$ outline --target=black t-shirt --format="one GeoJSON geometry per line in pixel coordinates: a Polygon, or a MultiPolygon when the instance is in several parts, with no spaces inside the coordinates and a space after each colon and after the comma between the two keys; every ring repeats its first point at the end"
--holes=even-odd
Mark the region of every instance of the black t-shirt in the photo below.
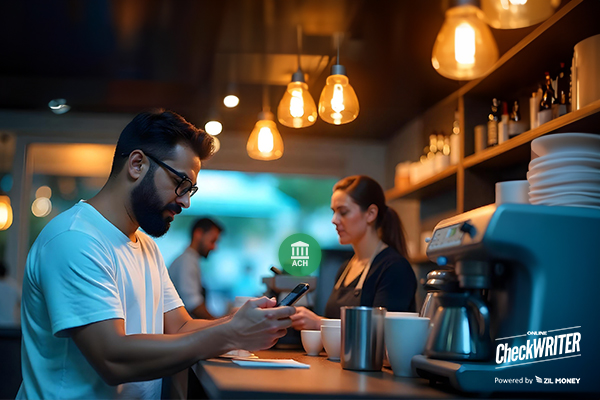
{"type": "MultiPolygon", "coordinates": [[[[325,309],[325,318],[340,318],[340,307],[347,306],[385,307],[388,311],[403,312],[416,312],[415,296],[417,284],[416,277],[410,263],[392,247],[387,247],[376,256],[367,275],[363,288],[359,295],[354,298],[353,290],[357,285],[360,279],[360,275],[346,287],[342,285],[338,291],[334,288],[330,296],[325,309]]],[[[336,284],[348,263],[346,261],[340,268],[336,276],[336,284]]]]}

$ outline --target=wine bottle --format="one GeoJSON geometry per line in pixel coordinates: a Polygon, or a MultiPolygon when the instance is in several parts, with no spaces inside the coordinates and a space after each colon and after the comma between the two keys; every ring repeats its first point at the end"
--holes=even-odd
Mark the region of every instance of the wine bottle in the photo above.
{"type": "Polygon", "coordinates": [[[450,163],[451,165],[455,165],[459,163],[460,153],[460,148],[459,150],[460,143],[459,136],[460,132],[459,113],[457,109],[455,112],[453,126],[449,141],[450,163]]]}
{"type": "Polygon", "coordinates": [[[509,120],[508,105],[506,101],[502,101],[502,106],[503,110],[500,122],[498,124],[498,142],[499,144],[503,143],[508,140],[508,124],[509,120]]]}
{"type": "Polygon", "coordinates": [[[488,116],[487,131],[487,147],[493,146],[498,144],[498,126],[499,118],[498,105],[498,101],[495,97],[492,102],[491,111],[488,116]]]}

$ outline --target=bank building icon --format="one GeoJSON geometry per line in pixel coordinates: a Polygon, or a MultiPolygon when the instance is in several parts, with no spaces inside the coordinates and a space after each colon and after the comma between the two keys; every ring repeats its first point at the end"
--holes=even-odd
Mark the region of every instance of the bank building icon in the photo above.
{"type": "Polygon", "coordinates": [[[308,260],[309,258],[308,252],[309,246],[310,245],[301,241],[299,241],[292,244],[291,243],[292,253],[291,259],[294,260],[308,260]]]}

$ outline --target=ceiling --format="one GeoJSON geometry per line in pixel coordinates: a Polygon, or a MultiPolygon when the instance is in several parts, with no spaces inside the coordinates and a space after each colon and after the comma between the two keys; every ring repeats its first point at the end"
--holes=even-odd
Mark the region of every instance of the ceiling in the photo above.
{"type": "MultiPolygon", "coordinates": [[[[320,120],[311,127],[301,129],[279,128],[283,136],[387,139],[416,115],[457,89],[460,85],[437,74],[430,64],[431,50],[444,18],[442,0],[186,0],[44,1],[21,0],[1,3],[0,8],[0,108],[49,111],[47,104],[52,99],[65,98],[71,107],[71,112],[134,113],[153,107],[173,109],[201,128],[212,114],[218,114],[224,126],[224,135],[229,131],[250,132],[262,107],[265,86],[270,107],[274,111],[297,65],[297,25],[302,27],[302,64],[312,96],[317,101],[336,54],[333,35],[342,31],[340,59],[358,96],[361,108],[358,118],[350,124],[335,127],[320,120]],[[232,83],[236,85],[241,101],[237,108],[226,109],[221,100],[232,83]]],[[[501,55],[534,28],[494,32],[501,55]]]]}

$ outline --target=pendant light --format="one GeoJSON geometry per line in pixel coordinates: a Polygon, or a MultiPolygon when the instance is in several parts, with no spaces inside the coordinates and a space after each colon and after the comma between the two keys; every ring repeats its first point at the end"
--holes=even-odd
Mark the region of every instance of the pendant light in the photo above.
{"type": "Polygon", "coordinates": [[[560,4],[560,0],[481,0],[481,7],[487,23],[494,28],[499,29],[513,29],[527,27],[542,22],[551,16],[560,4]]]}
{"type": "Polygon", "coordinates": [[[311,95],[305,82],[305,76],[301,69],[301,58],[302,36],[301,28],[299,25],[297,29],[298,45],[298,69],[292,76],[292,81],[287,86],[287,88],[278,106],[277,112],[278,120],[282,125],[294,128],[299,128],[311,126],[316,122],[317,116],[317,111],[315,103],[311,95]]]}
{"type": "Polygon", "coordinates": [[[331,67],[331,75],[326,79],[326,84],[321,93],[319,103],[319,115],[325,122],[336,125],[348,123],[356,119],[359,113],[359,105],[357,97],[354,90],[350,84],[344,66],[339,64],[339,36],[336,34],[337,48],[337,53],[336,64],[331,67]]]}
{"type": "Polygon", "coordinates": [[[483,20],[483,13],[477,6],[478,0],[453,0],[453,5],[446,12],[446,17],[441,29],[437,36],[432,53],[432,64],[438,73],[450,79],[463,80],[471,80],[485,75],[498,59],[498,49],[490,29],[483,20]]]}
{"type": "Polygon", "coordinates": [[[251,158],[259,160],[275,160],[281,158],[283,154],[284,148],[282,139],[275,122],[274,114],[269,110],[268,89],[265,85],[263,88],[263,111],[258,116],[258,120],[248,139],[247,146],[247,152],[251,158]]]}

